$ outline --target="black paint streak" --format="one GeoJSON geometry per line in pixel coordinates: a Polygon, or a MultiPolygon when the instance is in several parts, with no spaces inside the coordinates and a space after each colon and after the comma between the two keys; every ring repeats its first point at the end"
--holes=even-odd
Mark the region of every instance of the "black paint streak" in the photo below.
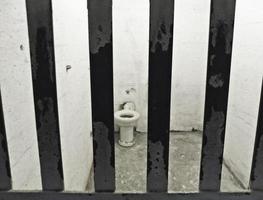
{"type": "Polygon", "coordinates": [[[263,192],[243,193],[217,193],[212,192],[204,193],[206,192],[198,193],[178,193],[174,194],[162,193],[155,193],[133,194],[127,194],[105,193],[94,193],[90,194],[86,193],[58,193],[42,192],[28,193],[6,192],[0,192],[0,200],[19,200],[23,199],[30,200],[263,200],[263,192]]]}
{"type": "Polygon", "coordinates": [[[150,0],[150,36],[149,59],[149,85],[148,108],[148,152],[147,175],[147,192],[163,192],[167,191],[168,179],[168,169],[169,147],[170,113],[171,80],[172,61],[173,31],[174,7],[174,0],[150,0]]]}
{"type": "Polygon", "coordinates": [[[5,125],[4,118],[3,108],[1,94],[1,90],[0,93],[0,189],[1,191],[6,190],[10,190],[11,188],[11,177],[10,166],[8,150],[6,135],[5,125]]]}
{"type": "Polygon", "coordinates": [[[260,103],[258,117],[257,128],[255,142],[254,149],[254,153],[253,157],[251,174],[250,179],[250,185],[252,190],[263,190],[263,145],[263,82],[262,84],[261,96],[260,103]]]}
{"type": "Polygon", "coordinates": [[[231,62],[232,46],[234,25],[235,7],[235,0],[212,0],[211,3],[210,30],[209,47],[207,76],[206,95],[203,142],[200,177],[200,190],[218,191],[220,188],[221,173],[222,165],[226,121],[228,97],[231,62]]]}
{"type": "Polygon", "coordinates": [[[34,99],[36,118],[38,142],[40,159],[42,182],[43,190],[54,190],[59,191],[64,189],[62,162],[60,142],[59,122],[58,113],[55,67],[54,46],[53,36],[52,13],[51,0],[26,0],[29,32],[30,49],[32,66],[33,89],[34,93],[34,99]]]}
{"type": "Polygon", "coordinates": [[[112,40],[112,0],[88,0],[89,18],[90,55],[91,75],[92,114],[93,128],[93,134],[94,138],[93,142],[94,146],[94,168],[95,190],[97,192],[115,192],[115,180],[114,135],[113,94],[113,63],[112,40]]]}

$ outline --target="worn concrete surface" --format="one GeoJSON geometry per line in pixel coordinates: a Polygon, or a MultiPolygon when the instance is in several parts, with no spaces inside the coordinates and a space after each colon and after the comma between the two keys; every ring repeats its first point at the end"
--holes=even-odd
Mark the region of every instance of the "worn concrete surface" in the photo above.
{"type": "MultiPolygon", "coordinates": [[[[202,137],[202,132],[172,132],[170,136],[169,172],[168,188],[168,192],[172,193],[175,192],[197,192],[199,183],[200,157],[202,137]]],[[[115,134],[115,141],[116,188],[116,193],[146,193],[146,172],[147,134],[143,133],[135,133],[136,143],[133,147],[121,147],[118,143],[119,134],[115,134]]],[[[240,183],[230,171],[227,166],[223,165],[221,187],[221,192],[247,192],[240,183]]],[[[91,176],[87,187],[87,192],[94,192],[93,176],[91,176]]]]}
{"type": "Polygon", "coordinates": [[[125,192],[146,192],[146,181],[147,159],[147,135],[142,133],[136,133],[136,142],[134,146],[130,147],[123,147],[118,144],[119,134],[115,135],[115,159],[116,181],[116,192],[124,193],[125,192]]]}
{"type": "MultiPolygon", "coordinates": [[[[200,158],[202,136],[200,132],[173,132],[170,137],[169,174],[169,184],[168,188],[169,192],[194,192],[198,191],[199,180],[200,158]]],[[[142,133],[136,133],[136,144],[132,147],[128,148],[120,146],[117,142],[119,135],[116,134],[115,156],[116,160],[116,192],[121,193],[146,192],[146,156],[147,150],[146,146],[147,139],[147,135],[142,133]]],[[[224,167],[222,178],[222,183],[221,190],[227,192],[242,191],[243,189],[226,167],[224,167]]]]}

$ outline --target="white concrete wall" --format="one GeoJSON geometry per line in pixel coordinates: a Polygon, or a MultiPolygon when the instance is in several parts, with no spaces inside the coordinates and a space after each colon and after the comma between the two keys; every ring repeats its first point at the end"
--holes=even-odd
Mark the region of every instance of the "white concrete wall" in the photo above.
{"type": "Polygon", "coordinates": [[[113,0],[113,53],[114,75],[114,96],[115,110],[119,109],[120,104],[129,101],[135,102],[136,108],[141,114],[141,118],[138,124],[138,130],[146,132],[147,122],[148,87],[148,59],[149,37],[149,0],[113,0]]]}
{"type": "MultiPolygon", "coordinates": [[[[59,114],[61,137],[63,167],[64,169],[65,189],[72,191],[83,190],[86,188],[93,160],[92,156],[91,121],[89,65],[88,30],[87,7],[87,0],[57,0],[53,2],[54,34],[58,97],[59,114]],[[66,65],[72,65],[71,69],[66,72],[66,65]]],[[[42,190],[41,181],[36,129],[32,85],[31,69],[25,1],[15,0],[1,0],[0,3],[0,74],[0,83],[2,92],[7,135],[8,145],[10,156],[12,178],[13,180],[13,189],[18,190],[42,190]]]]}
{"type": "Polygon", "coordinates": [[[226,138],[224,158],[226,163],[240,180],[246,188],[248,186],[253,151],[256,128],[261,85],[263,73],[263,67],[262,63],[263,53],[263,2],[259,0],[248,1],[244,0],[237,0],[236,17],[233,52],[231,75],[229,100],[226,133],[226,138]]]}
{"type": "Polygon", "coordinates": [[[207,61],[209,24],[210,10],[210,0],[175,0],[174,31],[173,65],[172,82],[171,114],[171,130],[182,130],[182,131],[195,129],[202,130],[203,128],[203,120],[204,106],[206,77],[207,61]]]}

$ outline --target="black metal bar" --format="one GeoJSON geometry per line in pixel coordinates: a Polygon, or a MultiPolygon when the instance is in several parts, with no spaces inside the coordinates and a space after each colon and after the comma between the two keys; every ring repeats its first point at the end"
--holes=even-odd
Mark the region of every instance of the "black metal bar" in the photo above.
{"type": "Polygon", "coordinates": [[[209,192],[195,193],[186,193],[182,194],[178,193],[174,194],[162,193],[155,193],[133,194],[127,194],[105,193],[94,193],[90,194],[86,193],[61,193],[39,192],[25,193],[11,192],[0,192],[0,199],[5,200],[19,200],[23,199],[30,200],[176,200],[234,200],[263,200],[263,192],[243,193],[213,193],[209,192]]]}
{"type": "Polygon", "coordinates": [[[255,140],[254,151],[253,159],[252,164],[252,168],[250,178],[250,186],[252,190],[263,190],[263,144],[263,81],[262,83],[261,95],[260,102],[258,116],[257,128],[255,140]]]}
{"type": "Polygon", "coordinates": [[[112,0],[88,0],[89,18],[90,57],[91,83],[92,109],[93,136],[94,152],[94,169],[95,191],[100,192],[113,192],[115,189],[115,180],[114,135],[113,101],[113,61],[112,38],[112,0]]]}
{"type": "Polygon", "coordinates": [[[58,113],[56,80],[53,33],[52,16],[52,9],[51,0],[26,0],[28,23],[30,47],[32,70],[33,85],[37,130],[40,159],[42,182],[43,190],[57,190],[55,191],[63,190],[64,187],[60,139],[59,122],[58,113]]]}
{"type": "Polygon", "coordinates": [[[233,36],[235,9],[235,0],[212,0],[211,3],[210,30],[207,74],[205,106],[204,125],[201,166],[200,175],[200,190],[218,191],[220,188],[221,173],[224,144],[228,97],[231,62],[233,36]]]}
{"type": "Polygon", "coordinates": [[[6,134],[4,118],[3,107],[2,101],[1,90],[0,91],[0,145],[1,143],[0,148],[0,189],[1,191],[6,190],[10,190],[12,186],[11,185],[11,177],[10,166],[8,150],[6,134]]]}
{"type": "Polygon", "coordinates": [[[148,106],[148,147],[147,180],[147,192],[163,192],[167,191],[168,179],[168,167],[169,149],[170,115],[171,78],[172,66],[173,29],[174,10],[174,0],[150,0],[150,34],[149,57],[149,83],[148,106]]]}

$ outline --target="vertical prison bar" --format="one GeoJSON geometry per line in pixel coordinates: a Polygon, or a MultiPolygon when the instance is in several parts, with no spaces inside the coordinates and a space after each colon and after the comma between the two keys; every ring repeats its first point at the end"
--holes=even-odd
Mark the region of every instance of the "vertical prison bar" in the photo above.
{"type": "Polygon", "coordinates": [[[11,189],[11,177],[10,164],[8,150],[6,134],[4,118],[3,108],[1,92],[1,88],[0,90],[0,191],[9,190],[11,189]]]}
{"type": "Polygon", "coordinates": [[[88,0],[89,22],[90,56],[91,86],[92,112],[93,133],[94,155],[94,168],[95,190],[97,192],[113,192],[115,189],[115,175],[114,130],[113,105],[113,58],[112,35],[112,0],[88,0]]]}
{"type": "Polygon", "coordinates": [[[227,110],[229,86],[231,63],[232,49],[235,11],[235,0],[212,0],[211,3],[210,30],[209,43],[208,62],[206,86],[205,109],[204,119],[202,152],[200,178],[200,182],[199,186],[200,190],[217,191],[220,189],[221,174],[223,155],[227,110]]]}
{"type": "Polygon", "coordinates": [[[172,58],[173,36],[174,5],[174,0],[150,0],[150,33],[149,56],[149,83],[148,106],[148,137],[147,182],[147,192],[166,192],[168,184],[168,170],[169,148],[170,120],[170,108],[171,86],[172,58]]]}
{"type": "Polygon", "coordinates": [[[63,190],[64,188],[62,163],[60,139],[59,122],[58,113],[56,80],[53,33],[52,14],[52,5],[51,0],[26,0],[28,23],[32,71],[33,84],[33,88],[35,109],[37,129],[38,143],[40,159],[42,182],[43,190],[63,190]]]}
{"type": "Polygon", "coordinates": [[[263,82],[262,80],[262,85],[260,102],[258,115],[258,119],[257,126],[255,142],[254,147],[254,153],[253,157],[251,174],[250,179],[250,186],[252,190],[263,190],[263,144],[263,82]]]}

